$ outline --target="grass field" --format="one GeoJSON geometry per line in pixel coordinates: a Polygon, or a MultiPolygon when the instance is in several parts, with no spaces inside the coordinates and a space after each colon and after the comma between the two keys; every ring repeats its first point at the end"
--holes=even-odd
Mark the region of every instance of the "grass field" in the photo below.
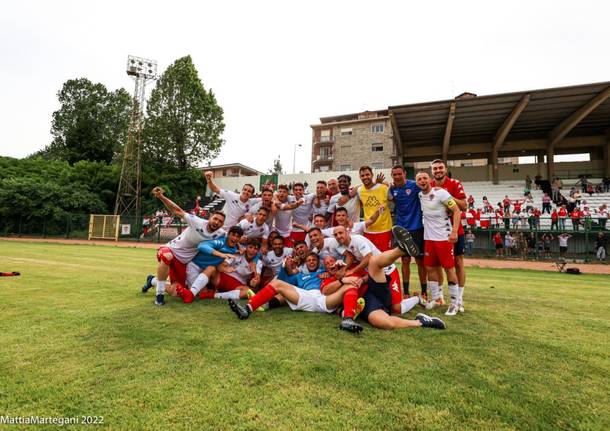
{"type": "Polygon", "coordinates": [[[163,309],[153,305],[153,294],[138,293],[145,275],[155,267],[154,250],[0,241],[1,271],[21,271],[22,277],[0,278],[0,416],[104,416],[104,429],[262,429],[503,430],[610,429],[610,316],[610,281],[607,276],[573,275],[533,271],[470,269],[466,300],[467,314],[448,320],[447,331],[413,330],[386,332],[367,327],[359,337],[337,330],[338,317],[278,310],[254,315],[249,321],[238,321],[224,302],[216,300],[185,305],[172,298],[163,309]]]}

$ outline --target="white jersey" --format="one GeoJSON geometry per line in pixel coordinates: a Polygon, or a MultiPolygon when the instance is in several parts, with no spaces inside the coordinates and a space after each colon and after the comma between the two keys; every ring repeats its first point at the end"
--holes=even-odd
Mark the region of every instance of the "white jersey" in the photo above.
{"type": "MultiPolygon", "coordinates": [[[[303,196],[304,203],[298,207],[292,210],[292,218],[294,223],[297,223],[302,225],[307,226],[310,220],[312,213],[313,199],[314,201],[315,195],[313,194],[308,194],[303,196]]],[[[303,230],[299,228],[293,227],[292,230],[296,232],[303,232],[303,230]]]]}
{"type": "Polygon", "coordinates": [[[289,237],[292,230],[292,215],[294,210],[285,210],[283,209],[286,204],[292,204],[296,201],[294,196],[288,196],[287,201],[278,205],[278,209],[275,215],[274,220],[274,227],[282,237],[289,237]]]}
{"type": "Polygon", "coordinates": [[[245,286],[255,274],[256,271],[259,275],[262,268],[262,261],[258,255],[250,262],[247,260],[245,255],[238,255],[237,257],[226,260],[226,262],[234,271],[226,274],[240,281],[245,286]]]}
{"type": "Polygon", "coordinates": [[[336,258],[341,257],[342,253],[338,251],[339,245],[337,241],[333,238],[324,238],[324,243],[321,249],[318,249],[316,246],[312,247],[311,251],[319,255],[320,259],[324,259],[326,256],[330,255],[336,258]]]}
{"type": "MultiPolygon", "coordinates": [[[[348,214],[348,218],[354,223],[358,222],[360,219],[360,213],[361,205],[359,197],[356,195],[348,200],[342,207],[346,209],[348,214]]],[[[328,209],[328,213],[334,213],[338,205],[338,201],[342,195],[339,193],[331,196],[330,203],[328,209]]]]}
{"type": "MultiPolygon", "coordinates": [[[[258,211],[263,205],[263,201],[261,200],[260,202],[256,203],[252,206],[248,212],[248,214],[256,215],[258,211]]],[[[270,209],[270,205],[268,205],[269,211],[266,221],[267,226],[269,227],[269,231],[273,230],[272,229],[274,217],[270,209]]]]}
{"type": "Polygon", "coordinates": [[[245,235],[247,239],[255,238],[256,240],[260,238],[267,239],[269,235],[269,229],[268,225],[264,222],[261,226],[257,225],[255,220],[250,223],[247,219],[243,219],[237,224],[242,228],[245,235]]]}
{"type": "Polygon", "coordinates": [[[180,234],[166,244],[171,249],[174,256],[181,262],[186,264],[192,260],[197,253],[197,247],[199,243],[203,241],[216,239],[226,235],[226,231],[221,228],[211,233],[208,228],[208,221],[200,218],[191,214],[186,213],[182,220],[189,226],[180,234]]]}
{"type": "Polygon", "coordinates": [[[231,227],[237,224],[240,218],[246,214],[251,208],[255,204],[261,201],[261,198],[252,198],[245,202],[242,202],[238,193],[221,189],[219,196],[226,200],[223,210],[226,216],[225,223],[225,227],[231,227]]]}
{"type": "Polygon", "coordinates": [[[423,215],[424,237],[425,240],[440,241],[446,241],[448,240],[452,230],[451,222],[447,213],[447,208],[444,204],[452,199],[451,193],[444,189],[435,187],[431,189],[427,195],[420,191],[418,195],[420,200],[423,215]]]}
{"type": "Polygon", "coordinates": [[[281,255],[277,256],[275,252],[271,249],[263,258],[263,265],[271,269],[272,273],[277,276],[286,258],[292,255],[294,249],[284,247],[281,255]]]}
{"type": "MultiPolygon", "coordinates": [[[[361,235],[365,232],[366,226],[365,222],[364,221],[360,222],[354,223],[352,228],[347,230],[353,234],[360,235],[361,235]]],[[[331,228],[326,228],[321,230],[322,235],[325,237],[333,237],[334,235],[334,227],[329,227],[331,228]]]]}
{"type": "Polygon", "coordinates": [[[568,245],[568,241],[569,237],[567,236],[560,235],[556,238],[558,238],[560,248],[561,247],[567,247],[568,245]]]}
{"type": "MultiPolygon", "coordinates": [[[[366,237],[360,235],[350,234],[350,241],[349,245],[339,245],[338,252],[343,254],[347,251],[351,253],[358,262],[361,262],[369,253],[373,256],[381,254],[380,250],[366,237]]],[[[384,268],[384,273],[389,275],[393,271],[396,269],[396,265],[392,264],[384,268]]]]}
{"type": "Polygon", "coordinates": [[[329,200],[327,201],[326,197],[319,199],[320,206],[319,207],[314,204],[312,204],[312,216],[318,215],[319,214],[325,216],[328,210],[330,204],[329,200]]]}

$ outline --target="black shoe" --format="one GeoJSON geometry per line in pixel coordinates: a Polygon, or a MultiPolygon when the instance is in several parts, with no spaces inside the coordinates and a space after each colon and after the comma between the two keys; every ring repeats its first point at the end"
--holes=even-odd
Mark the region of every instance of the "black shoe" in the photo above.
{"type": "Polygon", "coordinates": [[[237,316],[240,320],[244,320],[248,318],[250,316],[251,312],[250,308],[246,305],[247,306],[243,306],[238,303],[232,299],[228,299],[228,302],[231,309],[237,316]]]}
{"type": "Polygon", "coordinates": [[[392,232],[393,236],[398,248],[412,257],[420,257],[420,251],[417,245],[414,241],[409,231],[399,226],[392,226],[392,232]]]}
{"type": "Polygon", "coordinates": [[[146,281],[145,285],[142,288],[142,293],[147,293],[148,290],[153,286],[151,282],[154,277],[153,275],[148,275],[146,281]]]}
{"type": "Polygon", "coordinates": [[[165,305],[164,294],[157,294],[156,296],[155,305],[159,306],[163,306],[165,305]]]}
{"type": "Polygon", "coordinates": [[[363,331],[363,327],[354,321],[352,318],[348,317],[349,318],[343,318],[339,326],[339,329],[354,333],[359,333],[363,331]]]}
{"type": "Polygon", "coordinates": [[[445,322],[440,319],[436,317],[431,317],[422,313],[416,314],[416,320],[420,321],[423,327],[438,329],[446,329],[445,322]]]}

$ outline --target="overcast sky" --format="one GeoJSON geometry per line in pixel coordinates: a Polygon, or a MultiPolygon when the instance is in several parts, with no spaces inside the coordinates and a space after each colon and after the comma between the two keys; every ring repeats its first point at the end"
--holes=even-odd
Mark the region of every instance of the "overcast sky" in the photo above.
{"type": "Polygon", "coordinates": [[[156,59],[161,72],[178,57],[191,54],[205,88],[212,88],[225,112],[225,145],[219,158],[212,163],[239,162],[260,170],[267,170],[279,153],[285,171],[292,172],[293,150],[298,143],[296,171],[310,171],[311,125],[319,121],[319,117],[385,108],[389,105],[448,99],[466,90],[481,95],[610,80],[610,57],[608,53],[610,3],[599,1],[481,1],[437,1],[415,2],[383,1],[209,1],[129,1],[33,1],[5,2],[0,8],[0,156],[24,157],[50,143],[51,113],[59,108],[56,93],[67,79],[83,77],[105,84],[111,90],[124,86],[132,94],[134,86],[125,72],[127,54],[156,59]]]}

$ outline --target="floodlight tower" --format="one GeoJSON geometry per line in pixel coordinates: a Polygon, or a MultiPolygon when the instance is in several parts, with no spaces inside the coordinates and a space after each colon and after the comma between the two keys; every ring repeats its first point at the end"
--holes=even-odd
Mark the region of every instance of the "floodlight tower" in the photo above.
{"type": "Polygon", "coordinates": [[[145,91],[146,83],[157,78],[157,64],[155,60],[146,59],[129,55],[127,62],[127,74],[134,78],[135,86],[131,116],[129,125],[127,141],[125,145],[120,181],[115,206],[114,214],[122,216],[135,216],[135,221],[134,225],[136,233],[141,223],[140,217],[141,205],[141,135],[143,120],[145,100],[145,91]]]}

